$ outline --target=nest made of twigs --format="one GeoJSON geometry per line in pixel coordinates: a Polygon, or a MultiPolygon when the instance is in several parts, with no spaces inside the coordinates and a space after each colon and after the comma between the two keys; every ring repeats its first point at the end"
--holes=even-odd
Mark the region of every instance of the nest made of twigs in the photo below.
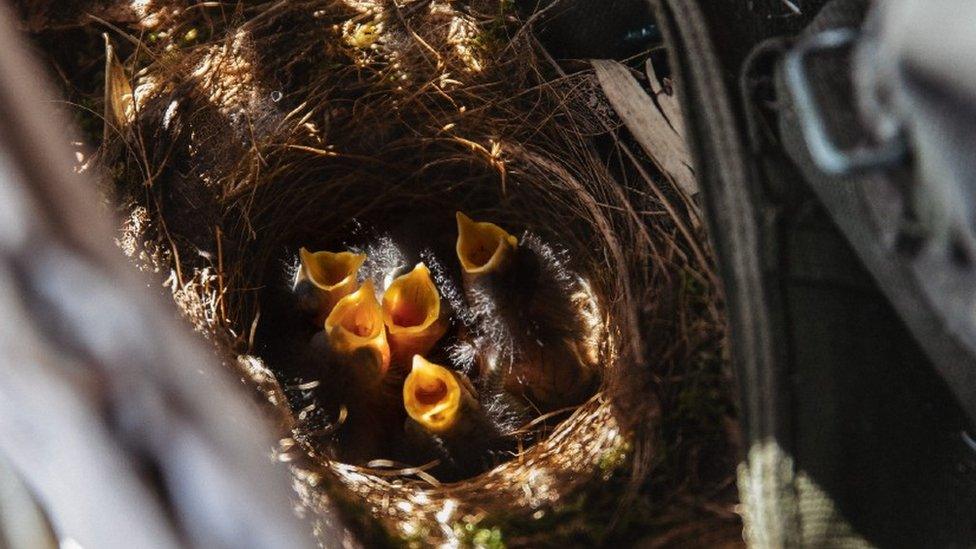
{"type": "Polygon", "coordinates": [[[407,542],[535,545],[560,538],[602,540],[611,535],[616,510],[638,492],[660,457],[660,403],[663,379],[696,357],[717,355],[721,338],[709,267],[698,245],[677,235],[701,235],[690,201],[664,181],[632,180],[626,169],[608,159],[606,139],[617,126],[590,73],[561,74],[506,2],[472,1],[313,0],[246,4],[218,17],[202,8],[178,15],[167,31],[134,38],[126,59],[110,62],[107,95],[108,139],[100,156],[127,220],[119,244],[142,266],[169,276],[166,283],[188,319],[215,342],[229,365],[269,404],[283,431],[278,457],[290,464],[304,510],[321,529],[337,506],[360,539],[407,542]],[[583,406],[527,425],[538,440],[487,472],[458,482],[441,483],[423,467],[405,469],[393,462],[354,466],[331,459],[314,393],[314,373],[294,370],[274,345],[289,328],[281,323],[290,266],[299,245],[342,248],[359,232],[396,230],[391,222],[409,213],[434,227],[460,209],[518,230],[527,229],[564,249],[574,270],[586,279],[599,305],[601,390],[583,406]],[[566,511],[585,505],[613,506],[599,534],[566,511]]]}

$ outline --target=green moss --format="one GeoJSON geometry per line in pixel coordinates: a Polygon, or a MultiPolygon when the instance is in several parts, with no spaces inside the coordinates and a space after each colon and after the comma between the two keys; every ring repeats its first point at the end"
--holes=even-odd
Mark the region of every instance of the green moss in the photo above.
{"type": "Polygon", "coordinates": [[[514,15],[515,11],[514,0],[499,0],[499,8],[497,14],[480,24],[481,32],[472,38],[470,46],[491,58],[501,52],[510,42],[512,27],[515,21],[514,15]]]}
{"type": "Polygon", "coordinates": [[[596,460],[595,469],[600,472],[555,506],[542,508],[530,513],[488,515],[475,524],[459,524],[454,527],[458,537],[467,547],[607,546],[621,544],[633,539],[636,534],[654,527],[654,519],[660,510],[652,499],[645,494],[639,494],[625,505],[621,505],[621,494],[628,489],[632,450],[632,445],[625,441],[619,445],[606,451],[596,460]],[[500,545],[491,545],[497,541],[500,545]]]}
{"type": "Polygon", "coordinates": [[[694,356],[685,382],[681,387],[675,399],[674,416],[669,421],[674,424],[705,431],[720,432],[723,418],[732,414],[731,404],[726,394],[726,377],[722,370],[723,362],[715,353],[703,351],[694,356]]]}
{"type": "Polygon", "coordinates": [[[194,43],[198,39],[199,35],[199,31],[195,28],[191,28],[184,34],[182,38],[184,43],[189,44],[194,43]]]}
{"type": "Polygon", "coordinates": [[[502,536],[501,531],[497,528],[485,529],[481,529],[476,532],[472,538],[473,547],[488,549],[504,549],[505,545],[502,536]]]}
{"type": "Polygon", "coordinates": [[[628,441],[623,441],[614,447],[607,450],[598,458],[597,465],[604,476],[611,474],[623,466],[626,462],[632,448],[628,441]]]}
{"type": "Polygon", "coordinates": [[[430,536],[430,529],[423,527],[419,527],[413,534],[401,536],[397,544],[398,545],[412,549],[419,549],[427,546],[427,541],[430,536]]]}
{"type": "Polygon", "coordinates": [[[493,527],[484,527],[480,526],[481,522],[456,523],[453,528],[456,535],[462,546],[480,549],[503,549],[507,546],[504,541],[501,529],[497,526],[493,527]]]}

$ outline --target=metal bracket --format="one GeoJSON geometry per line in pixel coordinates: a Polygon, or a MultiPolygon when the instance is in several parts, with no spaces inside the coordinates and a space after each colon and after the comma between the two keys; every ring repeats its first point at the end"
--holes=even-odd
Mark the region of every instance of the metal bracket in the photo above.
{"type": "Polygon", "coordinates": [[[806,60],[814,54],[850,47],[857,39],[859,35],[855,29],[843,28],[823,31],[799,41],[783,60],[786,82],[795,103],[802,132],[812,159],[819,170],[830,176],[842,177],[892,167],[903,163],[908,153],[908,146],[904,138],[899,137],[871,146],[859,146],[843,150],[833,140],[827,128],[820,104],[816,100],[806,72],[806,60]]]}

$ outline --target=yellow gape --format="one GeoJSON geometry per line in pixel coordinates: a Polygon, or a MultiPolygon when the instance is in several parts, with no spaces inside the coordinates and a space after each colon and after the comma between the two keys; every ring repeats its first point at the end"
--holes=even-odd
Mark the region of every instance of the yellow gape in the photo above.
{"type": "Polygon", "coordinates": [[[325,251],[311,253],[304,247],[300,249],[301,266],[298,275],[297,283],[307,279],[314,288],[319,301],[319,308],[317,312],[317,324],[321,324],[330,313],[339,300],[355,291],[357,287],[357,273],[366,259],[366,255],[347,252],[334,253],[325,251]]]}
{"type": "Polygon", "coordinates": [[[372,281],[367,281],[356,291],[342,298],[336,305],[325,321],[325,329],[331,349],[340,360],[350,367],[363,369],[360,373],[365,381],[372,383],[380,381],[388,369],[390,362],[390,349],[387,341],[382,310],[375,297],[372,281]]]}
{"type": "Polygon", "coordinates": [[[461,212],[457,212],[458,236],[456,252],[466,278],[475,279],[481,276],[502,271],[508,267],[512,260],[518,243],[518,239],[493,223],[483,222],[475,222],[461,212]]]}
{"type": "Polygon", "coordinates": [[[425,354],[446,333],[447,323],[441,317],[440,295],[430,276],[430,271],[423,263],[419,263],[412,271],[395,279],[384,294],[382,304],[394,363],[404,363],[416,354],[425,354]]]}
{"type": "Polygon", "coordinates": [[[412,369],[405,381],[403,391],[404,405],[409,416],[430,432],[440,434],[450,431],[457,423],[461,414],[462,389],[454,373],[443,367],[428,361],[419,355],[414,355],[412,369]]]}

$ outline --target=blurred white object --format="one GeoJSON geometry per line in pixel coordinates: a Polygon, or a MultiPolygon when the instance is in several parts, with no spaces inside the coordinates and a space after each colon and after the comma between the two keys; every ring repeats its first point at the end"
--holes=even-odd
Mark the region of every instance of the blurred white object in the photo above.
{"type": "Polygon", "coordinates": [[[969,257],[976,257],[976,64],[976,3],[968,0],[889,0],[877,3],[865,27],[854,61],[854,72],[862,118],[881,142],[903,133],[914,153],[917,181],[912,193],[915,212],[931,240],[931,253],[944,253],[955,248],[963,250],[969,257]]]}
{"type": "Polygon", "coordinates": [[[31,493],[1,455],[0,457],[0,546],[9,549],[54,549],[59,546],[47,520],[31,493]]]}

